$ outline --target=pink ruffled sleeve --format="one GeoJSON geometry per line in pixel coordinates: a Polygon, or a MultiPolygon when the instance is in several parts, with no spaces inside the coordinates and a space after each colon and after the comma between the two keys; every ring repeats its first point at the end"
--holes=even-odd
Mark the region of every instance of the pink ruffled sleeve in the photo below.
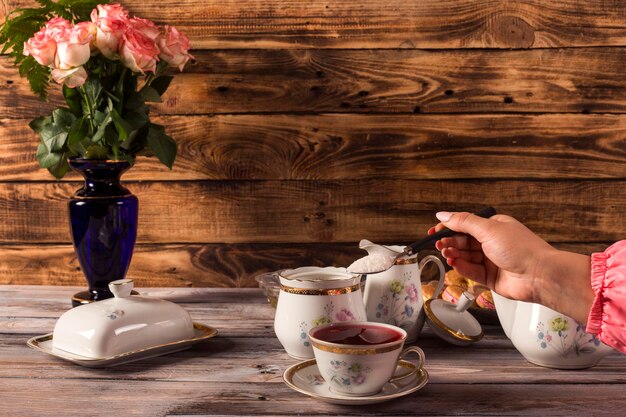
{"type": "Polygon", "coordinates": [[[591,285],[596,296],[589,314],[586,331],[596,335],[604,343],[614,348],[626,353],[626,239],[614,244],[601,253],[595,253],[591,255],[591,285]]]}

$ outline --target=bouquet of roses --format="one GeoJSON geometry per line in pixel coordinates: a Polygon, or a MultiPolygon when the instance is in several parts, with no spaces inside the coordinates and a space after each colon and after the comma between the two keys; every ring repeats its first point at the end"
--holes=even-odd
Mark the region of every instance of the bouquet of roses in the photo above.
{"type": "Polygon", "coordinates": [[[147,102],[160,102],[173,77],[164,73],[169,66],[181,70],[192,57],[189,53],[190,46],[188,38],[171,26],[159,27],[149,20],[131,16],[122,6],[94,0],[36,0],[42,7],[17,9],[8,16],[0,29],[0,42],[14,59],[21,76],[28,77],[32,91],[45,99],[51,79],[61,85],[67,107],[56,108],[51,114],[34,119],[29,125],[41,138],[37,151],[37,158],[41,167],[46,168],[57,178],[62,178],[69,169],[67,159],[74,157],[93,159],[125,160],[133,164],[137,155],[154,156],[171,169],[176,156],[176,143],[165,132],[164,127],[150,121],[147,102]]]}

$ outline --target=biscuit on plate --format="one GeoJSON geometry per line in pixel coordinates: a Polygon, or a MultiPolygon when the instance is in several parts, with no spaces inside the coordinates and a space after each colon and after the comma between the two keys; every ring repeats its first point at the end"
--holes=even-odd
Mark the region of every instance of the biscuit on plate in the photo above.
{"type": "Polygon", "coordinates": [[[481,292],[480,292],[476,298],[475,302],[479,307],[488,309],[493,310],[495,310],[495,306],[492,293],[490,290],[485,290],[481,292]]]}
{"type": "Polygon", "coordinates": [[[467,278],[455,271],[456,270],[451,270],[446,273],[445,278],[445,284],[448,285],[457,286],[466,289],[468,288],[467,278]]]}
{"type": "Polygon", "coordinates": [[[463,293],[464,293],[465,289],[459,286],[455,285],[448,285],[443,292],[441,297],[445,300],[454,303],[454,304],[458,304],[459,299],[463,293]]]}
{"type": "Polygon", "coordinates": [[[421,283],[423,300],[426,301],[432,298],[437,288],[438,283],[439,282],[435,280],[425,283],[421,283]]]}

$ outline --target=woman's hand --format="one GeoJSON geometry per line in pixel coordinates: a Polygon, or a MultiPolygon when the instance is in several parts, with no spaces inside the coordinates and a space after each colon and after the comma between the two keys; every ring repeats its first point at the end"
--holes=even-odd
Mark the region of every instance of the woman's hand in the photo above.
{"type": "Polygon", "coordinates": [[[543,304],[584,323],[586,319],[593,300],[593,291],[591,290],[589,257],[582,255],[557,250],[514,218],[504,215],[495,215],[488,220],[466,212],[438,212],[437,217],[441,223],[429,229],[428,233],[432,234],[444,227],[462,233],[456,236],[439,240],[435,245],[446,259],[447,263],[461,274],[487,286],[503,296],[513,299],[543,304]]]}

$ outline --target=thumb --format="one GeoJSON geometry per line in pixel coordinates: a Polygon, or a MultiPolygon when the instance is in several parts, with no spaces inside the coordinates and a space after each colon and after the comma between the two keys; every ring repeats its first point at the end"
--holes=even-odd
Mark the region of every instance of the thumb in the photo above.
{"type": "Polygon", "coordinates": [[[454,231],[471,235],[476,238],[480,242],[486,241],[490,222],[490,220],[468,212],[446,212],[445,211],[436,213],[436,217],[444,226],[454,231]]]}

